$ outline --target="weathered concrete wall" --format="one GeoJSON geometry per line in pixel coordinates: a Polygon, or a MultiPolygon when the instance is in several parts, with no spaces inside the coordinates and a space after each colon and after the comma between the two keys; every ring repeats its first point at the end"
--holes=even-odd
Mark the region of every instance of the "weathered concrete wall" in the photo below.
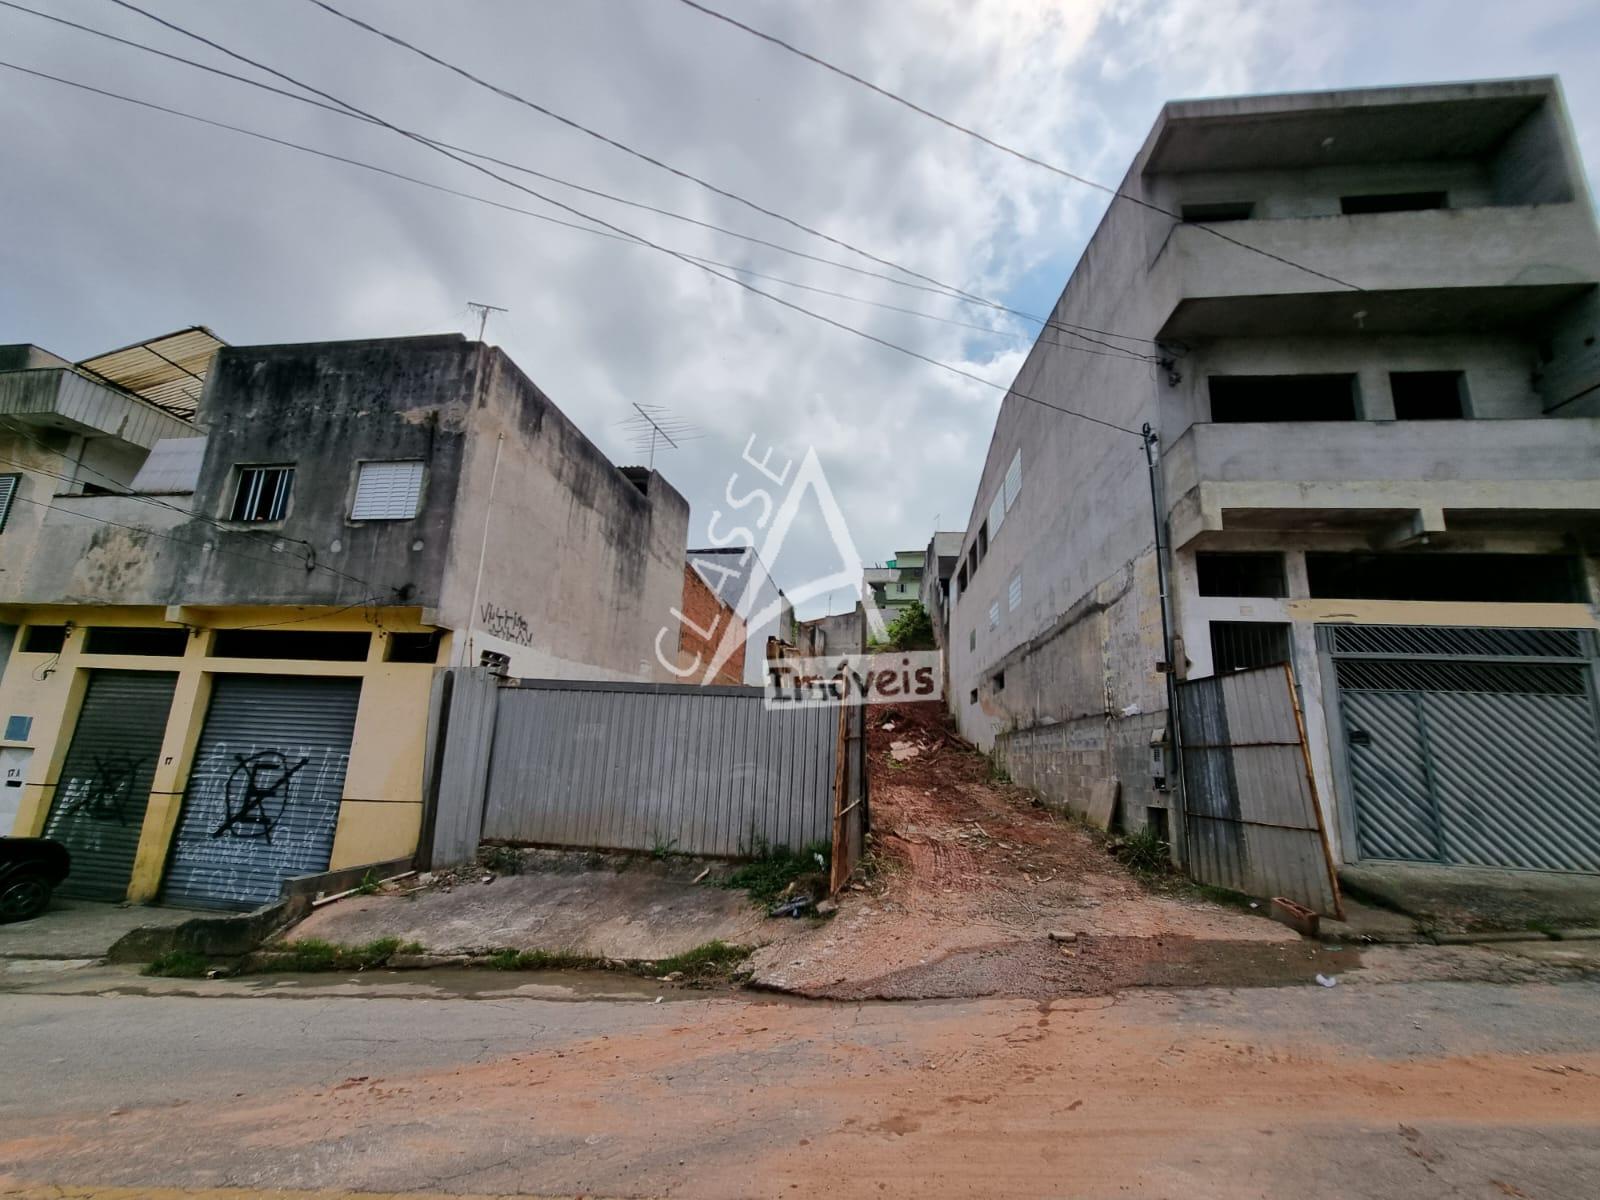
{"type": "Polygon", "coordinates": [[[318,563],[334,570],[268,570],[237,556],[216,554],[183,579],[184,602],[353,602],[371,594],[387,601],[431,606],[438,602],[452,518],[451,504],[460,474],[476,361],[475,348],[458,336],[222,349],[210,369],[201,408],[210,439],[195,494],[196,514],[228,522],[239,466],[283,463],[297,466],[288,514],[283,522],[218,531],[197,523],[189,533],[258,556],[279,535],[290,552],[312,547],[318,563]],[[410,459],[426,462],[419,512],[412,520],[356,522],[349,517],[360,462],[410,459]]]}
{"type": "Polygon", "coordinates": [[[684,550],[688,521],[688,503],[657,473],[651,473],[642,492],[499,349],[486,349],[486,380],[467,421],[471,434],[451,504],[446,579],[437,604],[438,622],[471,634],[457,639],[462,661],[475,665],[484,650],[508,655],[512,676],[673,681],[677,623],[672,611],[682,602],[684,550]],[[663,628],[671,632],[666,666],[657,660],[656,637],[663,628]],[[482,553],[486,528],[489,550],[482,553]]]}
{"type": "MultiPolygon", "coordinates": [[[[1579,323],[1553,352],[1514,328],[1520,305],[1566,304],[1600,277],[1600,246],[1586,192],[1559,199],[1555,181],[1538,185],[1549,202],[1532,208],[1494,179],[1495,153],[1556,154],[1545,179],[1582,178],[1550,80],[1191,102],[1167,106],[1121,186],[1163,205],[1192,200],[1258,200],[1263,218],[1225,226],[1228,235],[1370,289],[1355,298],[1341,285],[1127,203],[1110,206],[1052,313],[1057,322],[1155,339],[1185,303],[1206,297],[1227,337],[1175,346],[1119,339],[1129,350],[1168,360],[1161,366],[1083,342],[1059,327],[1033,347],[999,412],[961,549],[969,585],[952,599],[949,645],[952,708],[966,737],[997,749],[1016,779],[1061,802],[1097,778],[1119,778],[1126,821],[1136,824],[1167,799],[1151,787],[1150,737],[1164,725],[1165,695],[1151,497],[1138,432],[1148,420],[1174,460],[1165,474],[1183,487],[1167,496],[1197,533],[1209,537],[1201,477],[1221,466],[1249,503],[1309,504],[1315,497],[1290,495],[1322,478],[1335,490],[1355,481],[1404,479],[1421,460],[1452,463],[1442,478],[1504,481],[1464,499],[1481,506],[1518,505],[1508,491],[1533,478],[1570,491],[1593,486],[1593,464],[1572,448],[1576,426],[1537,430],[1527,446],[1503,447],[1496,436],[1534,421],[1552,402],[1535,369],[1562,370],[1568,397],[1585,385],[1562,363],[1593,352],[1579,323]],[[1261,446],[1246,441],[1215,464],[1183,432],[1209,417],[1206,373],[1350,372],[1359,375],[1368,421],[1393,416],[1389,370],[1465,370],[1472,416],[1528,420],[1456,423],[1435,436],[1471,426],[1458,463],[1409,423],[1318,426],[1351,436],[1349,448],[1306,439],[1303,426],[1260,427],[1261,446]],[[1480,207],[1414,213],[1332,216],[1341,194],[1439,188],[1480,207]],[[986,525],[1006,468],[1020,449],[1022,487],[997,530],[986,525]],[[1304,129],[1338,122],[1338,161],[1321,165],[1306,156],[1304,129]],[[1519,123],[1532,112],[1555,121],[1561,143],[1519,123]],[[1029,395],[1121,427],[1112,430],[1033,403],[1029,395]],[[1362,137],[1390,148],[1370,161],[1359,161],[1362,137]],[[1385,315],[1370,333],[1353,314],[1368,307],[1385,315]],[[1476,150],[1440,160],[1445,136],[1476,150]],[[1310,298],[1289,321],[1277,313],[1297,295],[1310,298]],[[1482,118],[1503,129],[1486,140],[1472,126],[1482,118]],[[1415,161],[1395,151],[1410,138],[1415,161]],[[1256,326],[1273,336],[1239,336],[1256,326]]],[[[1236,439],[1242,426],[1209,428],[1236,439]]]]}
{"type": "Polygon", "coordinates": [[[866,642],[866,623],[863,609],[859,605],[850,611],[800,622],[798,635],[801,654],[814,656],[863,653],[866,642]]]}
{"type": "Polygon", "coordinates": [[[736,685],[743,683],[744,661],[748,647],[745,643],[744,624],[733,611],[732,605],[719,599],[691,566],[684,567],[684,586],[681,610],[678,665],[687,682],[736,685]],[[731,631],[741,641],[738,650],[724,660],[709,680],[705,673],[714,660],[719,642],[731,631]]]}

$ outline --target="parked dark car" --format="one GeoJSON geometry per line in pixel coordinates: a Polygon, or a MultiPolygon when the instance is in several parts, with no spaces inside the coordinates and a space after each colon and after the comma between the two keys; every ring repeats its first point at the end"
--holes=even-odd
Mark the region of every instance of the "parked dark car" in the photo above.
{"type": "Polygon", "coordinates": [[[30,919],[43,913],[48,906],[53,889],[70,873],[70,853],[62,843],[48,838],[0,837],[0,923],[30,919]]]}

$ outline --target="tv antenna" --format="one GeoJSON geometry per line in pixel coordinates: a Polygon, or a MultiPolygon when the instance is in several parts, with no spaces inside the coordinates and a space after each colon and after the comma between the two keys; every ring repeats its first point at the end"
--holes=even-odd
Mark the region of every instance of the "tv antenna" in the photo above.
{"type": "Polygon", "coordinates": [[[647,455],[647,465],[653,469],[655,452],[662,446],[678,449],[682,443],[704,437],[703,431],[693,423],[673,415],[665,407],[654,405],[642,405],[635,402],[632,406],[635,414],[626,418],[621,423],[633,436],[632,447],[636,453],[647,455]]]}
{"type": "Polygon", "coordinates": [[[481,302],[474,302],[468,301],[467,307],[478,314],[480,319],[479,331],[477,340],[482,343],[487,322],[491,312],[500,313],[506,313],[510,309],[481,302]]]}

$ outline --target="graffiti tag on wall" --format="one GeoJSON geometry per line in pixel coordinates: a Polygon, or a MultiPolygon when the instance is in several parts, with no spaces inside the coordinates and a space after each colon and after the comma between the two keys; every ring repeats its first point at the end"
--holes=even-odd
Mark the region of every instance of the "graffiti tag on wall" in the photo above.
{"type": "Polygon", "coordinates": [[[226,782],[223,795],[225,819],[210,833],[214,839],[227,833],[236,838],[263,838],[271,844],[272,830],[289,802],[288,784],[295,774],[311,760],[304,756],[292,765],[285,754],[278,750],[265,750],[249,756],[236,755],[236,764],[226,782]]]}
{"type": "Polygon", "coordinates": [[[500,608],[492,603],[485,602],[480,609],[479,626],[489,634],[520,645],[531,646],[532,642],[531,628],[527,620],[518,612],[500,608]]]}
{"type": "Polygon", "coordinates": [[[61,819],[78,817],[127,825],[127,804],[133,797],[136,777],[143,760],[127,755],[114,756],[108,760],[96,754],[94,775],[86,777],[74,777],[67,782],[59,810],[61,819]]]}

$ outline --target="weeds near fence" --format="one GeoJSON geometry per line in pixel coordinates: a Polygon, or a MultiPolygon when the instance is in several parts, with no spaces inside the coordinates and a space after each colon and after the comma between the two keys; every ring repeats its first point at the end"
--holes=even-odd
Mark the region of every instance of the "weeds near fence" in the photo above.
{"type": "Polygon", "coordinates": [[[417,942],[401,942],[399,938],[387,937],[356,946],[347,946],[316,939],[302,939],[265,955],[258,969],[276,972],[360,971],[383,966],[395,954],[420,954],[425,949],[417,942]]]}
{"type": "Polygon", "coordinates": [[[494,969],[509,971],[605,969],[608,962],[603,958],[563,951],[523,950],[504,948],[491,954],[486,965],[494,969]]]}
{"type": "Polygon", "coordinates": [[[825,880],[831,859],[831,846],[824,842],[816,842],[799,851],[792,851],[786,847],[772,847],[759,842],[754,859],[739,866],[717,883],[722,888],[746,891],[753,902],[763,906],[770,905],[800,880],[808,876],[822,875],[825,880]]]}
{"type": "Polygon", "coordinates": [[[193,951],[185,950],[173,950],[160,955],[140,969],[142,975],[178,978],[204,978],[209,972],[209,963],[207,958],[193,951]]]}
{"type": "Polygon", "coordinates": [[[681,975],[684,983],[705,983],[725,980],[732,977],[736,968],[753,952],[751,947],[730,944],[719,940],[712,940],[681,954],[645,964],[648,974],[659,976],[681,975]]]}
{"type": "Polygon", "coordinates": [[[1137,875],[1144,876],[1166,875],[1170,868],[1170,848],[1153,827],[1146,825],[1135,831],[1112,840],[1108,848],[1124,865],[1137,875]]]}

